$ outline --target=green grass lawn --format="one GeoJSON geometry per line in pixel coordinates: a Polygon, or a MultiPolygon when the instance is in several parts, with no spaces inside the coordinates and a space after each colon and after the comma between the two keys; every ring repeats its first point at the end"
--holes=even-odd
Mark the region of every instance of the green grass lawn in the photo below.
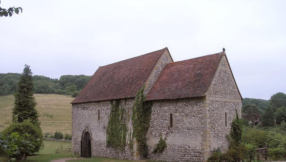
{"type": "MultiPolygon", "coordinates": [[[[54,159],[57,159],[71,157],[76,157],[76,155],[71,154],[73,153],[61,154],[56,154],[55,151],[56,149],[61,148],[71,148],[71,143],[69,142],[64,142],[52,141],[48,141],[44,140],[44,149],[40,150],[39,153],[35,153],[34,155],[30,156],[29,155],[25,161],[26,162],[49,162],[54,159]]],[[[0,162],[9,162],[3,158],[0,157],[0,162]]]]}

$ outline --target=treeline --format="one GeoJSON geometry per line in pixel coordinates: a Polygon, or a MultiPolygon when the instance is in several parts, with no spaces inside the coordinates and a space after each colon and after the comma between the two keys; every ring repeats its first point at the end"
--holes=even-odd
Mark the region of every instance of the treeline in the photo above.
{"type": "Polygon", "coordinates": [[[251,121],[252,126],[253,125],[259,124],[262,126],[275,126],[275,123],[279,125],[282,121],[286,122],[286,94],[280,92],[271,96],[270,100],[266,100],[256,99],[247,98],[243,100],[243,105],[242,109],[243,117],[249,121],[251,121]]]}
{"type": "MultiPolygon", "coordinates": [[[[74,98],[78,94],[89,80],[92,76],[78,75],[64,75],[59,78],[61,79],[54,79],[47,77],[38,75],[34,75],[33,77],[34,89],[34,93],[45,94],[59,94],[72,95],[74,98]]],[[[9,73],[5,74],[0,74],[0,95],[6,95],[13,94],[16,92],[19,79],[20,79],[21,74],[13,73],[9,73]]]]}

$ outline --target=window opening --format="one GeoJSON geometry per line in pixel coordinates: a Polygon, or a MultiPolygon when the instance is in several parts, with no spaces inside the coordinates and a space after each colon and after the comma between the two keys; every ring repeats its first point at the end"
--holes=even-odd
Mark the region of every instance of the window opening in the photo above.
{"type": "Polygon", "coordinates": [[[174,115],[170,114],[170,127],[173,127],[173,116],[174,115]]]}

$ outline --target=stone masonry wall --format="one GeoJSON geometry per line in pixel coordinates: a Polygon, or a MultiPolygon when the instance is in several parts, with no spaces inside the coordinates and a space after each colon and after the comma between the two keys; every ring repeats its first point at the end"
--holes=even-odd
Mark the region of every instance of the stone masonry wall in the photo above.
{"type": "Polygon", "coordinates": [[[241,108],[242,104],[240,95],[234,80],[229,66],[225,55],[223,57],[207,94],[207,102],[209,110],[209,125],[210,133],[208,138],[210,142],[209,147],[209,151],[211,152],[218,148],[220,148],[224,153],[228,148],[229,144],[226,137],[230,133],[231,123],[236,115],[236,109],[240,116],[241,112],[241,108]]]}
{"type": "Polygon", "coordinates": [[[173,61],[170,54],[169,54],[168,50],[165,50],[164,52],[154,67],[150,75],[145,84],[145,88],[144,93],[145,95],[150,91],[152,87],[155,83],[157,79],[167,63],[169,63],[173,62],[173,61]]]}
{"type": "Polygon", "coordinates": [[[73,133],[72,143],[73,147],[73,152],[76,154],[80,154],[81,150],[81,140],[83,132],[88,131],[91,136],[92,157],[104,157],[126,159],[132,159],[133,155],[128,146],[130,131],[132,131],[131,118],[132,112],[132,108],[134,100],[129,98],[128,100],[120,100],[120,107],[124,108],[127,113],[127,125],[128,129],[127,138],[127,146],[125,147],[125,151],[117,150],[112,148],[106,147],[106,131],[108,124],[111,107],[111,103],[109,101],[103,102],[99,102],[80,104],[73,104],[72,113],[73,117],[72,121],[73,133]],[[98,120],[98,111],[100,111],[100,120],[98,120]]]}
{"type": "Polygon", "coordinates": [[[165,101],[156,101],[153,103],[151,120],[150,123],[150,127],[148,131],[147,138],[148,139],[147,143],[149,147],[149,158],[153,160],[170,161],[203,161],[203,152],[202,148],[203,142],[203,134],[205,126],[202,122],[204,117],[203,112],[203,105],[204,99],[181,99],[183,100],[165,101]],[[162,154],[154,154],[152,153],[161,136],[166,140],[167,147],[162,154]],[[170,113],[173,117],[173,127],[170,127],[170,113]]]}

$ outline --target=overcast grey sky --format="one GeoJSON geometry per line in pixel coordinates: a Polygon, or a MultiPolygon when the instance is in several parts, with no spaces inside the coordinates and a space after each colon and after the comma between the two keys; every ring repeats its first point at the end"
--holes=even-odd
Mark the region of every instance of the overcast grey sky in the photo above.
{"type": "Polygon", "coordinates": [[[93,0],[31,0],[27,1],[19,0],[1,0],[1,7],[22,6],[23,14],[0,18],[0,73],[21,73],[25,64],[30,65],[34,75],[42,75],[53,78],[58,78],[62,75],[76,75],[80,74],[91,75],[101,66],[157,50],[168,46],[174,61],[178,61],[219,52],[225,47],[228,58],[236,80],[243,97],[268,99],[276,92],[286,92],[286,75],[285,71],[286,51],[286,0],[240,0],[236,1],[222,0],[197,1],[185,0],[118,0],[114,1],[106,0],[99,1],[93,0]]]}

